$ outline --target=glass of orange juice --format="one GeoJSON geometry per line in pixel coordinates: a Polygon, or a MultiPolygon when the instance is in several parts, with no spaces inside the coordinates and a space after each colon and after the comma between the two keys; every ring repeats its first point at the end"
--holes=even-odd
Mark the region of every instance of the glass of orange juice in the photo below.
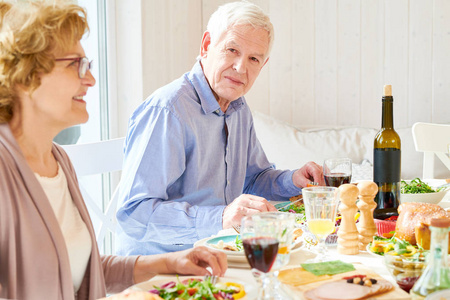
{"type": "Polygon", "coordinates": [[[335,187],[328,187],[319,186],[315,187],[302,188],[303,200],[305,208],[305,213],[308,230],[316,236],[319,241],[319,245],[317,247],[318,254],[314,260],[316,262],[331,260],[327,254],[328,252],[325,244],[325,240],[329,234],[333,233],[335,229],[336,214],[339,203],[339,190],[335,187]]]}

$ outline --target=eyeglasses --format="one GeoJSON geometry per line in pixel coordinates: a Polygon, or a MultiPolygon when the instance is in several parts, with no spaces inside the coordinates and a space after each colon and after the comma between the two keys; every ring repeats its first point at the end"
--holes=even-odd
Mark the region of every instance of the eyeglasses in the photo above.
{"type": "Polygon", "coordinates": [[[80,79],[84,78],[88,70],[92,70],[93,66],[93,60],[89,61],[87,57],[77,57],[75,58],[59,58],[54,60],[57,61],[72,61],[77,62],[79,63],[78,70],[78,74],[80,79]]]}

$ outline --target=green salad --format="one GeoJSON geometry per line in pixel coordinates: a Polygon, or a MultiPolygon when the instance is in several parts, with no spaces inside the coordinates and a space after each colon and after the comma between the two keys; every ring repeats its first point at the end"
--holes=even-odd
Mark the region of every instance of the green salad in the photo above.
{"type": "Polygon", "coordinates": [[[177,275],[177,281],[171,281],[159,287],[154,285],[154,289],[148,292],[158,295],[165,300],[184,300],[199,299],[203,300],[236,299],[240,299],[246,295],[244,286],[238,283],[232,282],[228,282],[213,284],[209,278],[205,280],[197,279],[193,278],[180,282],[177,275]]]}
{"type": "Polygon", "coordinates": [[[292,213],[301,214],[301,216],[297,217],[296,220],[297,223],[302,223],[306,222],[305,209],[304,204],[297,205],[295,203],[281,209],[278,209],[278,211],[283,212],[288,212],[292,213]]]}
{"type": "Polygon", "coordinates": [[[407,182],[403,181],[401,181],[401,193],[406,194],[410,194],[429,193],[433,193],[441,191],[443,188],[436,190],[431,187],[426,183],[422,181],[418,178],[414,178],[409,184],[407,182]]]}

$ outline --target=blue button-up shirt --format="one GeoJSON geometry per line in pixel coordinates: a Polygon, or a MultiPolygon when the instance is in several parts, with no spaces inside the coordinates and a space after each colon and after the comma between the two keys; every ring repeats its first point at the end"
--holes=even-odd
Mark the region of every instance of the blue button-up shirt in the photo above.
{"type": "Polygon", "coordinates": [[[135,110],[130,119],[125,145],[125,155],[117,217],[118,223],[116,245],[117,253],[121,255],[162,253],[190,248],[198,240],[215,234],[222,229],[222,216],[224,208],[242,193],[259,195],[267,199],[280,200],[299,194],[300,189],[295,186],[292,181],[293,171],[276,170],[268,161],[255,133],[252,116],[244,97],[232,101],[225,114],[220,108],[204,75],[200,62],[196,62],[192,70],[173,82],[157,90],[135,110]],[[227,137],[225,125],[228,131],[227,137]]]}

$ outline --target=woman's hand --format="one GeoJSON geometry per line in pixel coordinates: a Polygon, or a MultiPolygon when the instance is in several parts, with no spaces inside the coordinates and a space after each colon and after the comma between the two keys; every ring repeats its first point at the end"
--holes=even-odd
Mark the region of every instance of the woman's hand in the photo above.
{"type": "Polygon", "coordinates": [[[227,261],[226,254],[202,246],[182,251],[155,255],[141,256],[137,259],[134,270],[134,281],[137,283],[147,280],[158,274],[175,274],[198,275],[202,276],[211,274],[212,273],[205,268],[211,267],[213,275],[222,276],[224,275],[227,268],[227,261]]]}

